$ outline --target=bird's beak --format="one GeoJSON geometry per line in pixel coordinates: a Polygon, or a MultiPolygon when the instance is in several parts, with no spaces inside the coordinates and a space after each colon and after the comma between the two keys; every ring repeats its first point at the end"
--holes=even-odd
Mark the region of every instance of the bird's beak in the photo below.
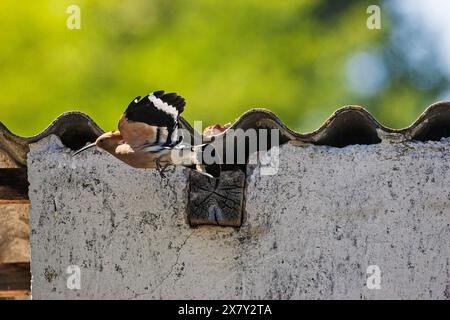
{"type": "Polygon", "coordinates": [[[86,150],[96,146],[96,143],[92,143],[88,145],[75,152],[72,156],[75,156],[80,153],[86,150]]]}

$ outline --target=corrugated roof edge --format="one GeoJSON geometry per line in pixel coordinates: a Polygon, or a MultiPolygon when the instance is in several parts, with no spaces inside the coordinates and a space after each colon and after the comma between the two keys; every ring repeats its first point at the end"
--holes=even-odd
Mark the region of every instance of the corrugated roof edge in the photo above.
{"type": "MultiPolygon", "coordinates": [[[[279,129],[283,142],[292,140],[300,142],[339,147],[356,144],[373,144],[378,143],[383,139],[428,141],[450,136],[450,102],[438,102],[428,107],[412,125],[402,129],[392,129],[384,126],[373,117],[368,111],[361,107],[352,105],[341,108],[336,111],[315,131],[304,134],[296,132],[288,127],[271,111],[264,109],[253,109],[246,112],[240,117],[226,130],[221,134],[225,134],[231,129],[268,128],[279,129]]],[[[0,148],[20,166],[26,166],[26,156],[29,150],[28,145],[52,134],[59,136],[64,144],[73,149],[78,149],[90,141],[94,141],[98,135],[104,132],[89,116],[81,112],[74,111],[64,113],[57,118],[43,132],[31,137],[23,137],[16,135],[0,122],[0,148]]],[[[192,135],[197,134],[189,123],[182,117],[181,122],[182,127],[188,130],[192,135]]]]}

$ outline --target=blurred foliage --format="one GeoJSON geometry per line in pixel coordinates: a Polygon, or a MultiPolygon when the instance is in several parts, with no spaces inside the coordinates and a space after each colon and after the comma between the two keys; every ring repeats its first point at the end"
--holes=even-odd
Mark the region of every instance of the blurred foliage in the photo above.
{"type": "MultiPolygon", "coordinates": [[[[389,33],[401,19],[383,9],[383,30],[369,30],[366,26],[366,7],[374,1],[288,0],[245,1],[181,0],[126,1],[62,0],[28,1],[2,0],[0,15],[0,92],[2,100],[0,106],[0,120],[16,133],[24,135],[35,134],[45,128],[53,119],[64,111],[79,110],[87,113],[105,130],[115,129],[119,116],[134,97],[160,89],[177,92],[186,98],[187,104],[184,116],[188,121],[202,120],[204,125],[231,122],[246,110],[255,107],[264,107],[272,110],[290,127],[303,132],[315,129],[337,108],[349,104],[361,104],[386,125],[397,127],[408,125],[431,103],[448,84],[446,78],[439,74],[439,68],[429,68],[433,59],[425,64],[431,78],[425,85],[414,81],[422,78],[424,70],[405,62],[405,44],[393,40],[389,33]],[[351,89],[346,78],[346,66],[349,58],[354,52],[378,52],[387,71],[386,85],[372,95],[361,95],[351,89]],[[72,3],[81,7],[81,30],[71,30],[66,27],[66,9],[72,3]]],[[[405,36],[403,41],[415,41],[405,36]]]]}

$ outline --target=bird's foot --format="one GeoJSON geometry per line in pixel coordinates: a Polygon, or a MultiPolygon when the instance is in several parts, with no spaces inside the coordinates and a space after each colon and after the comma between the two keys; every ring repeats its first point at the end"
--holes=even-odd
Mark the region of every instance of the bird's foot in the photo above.
{"type": "MultiPolygon", "coordinates": [[[[167,169],[168,168],[172,165],[168,164],[167,164],[163,166],[161,164],[158,159],[156,162],[156,168],[158,171],[162,179],[165,179],[166,177],[165,173],[167,169]]],[[[175,170],[175,166],[172,167],[174,167],[172,171],[173,173],[175,170]]]]}
{"type": "Polygon", "coordinates": [[[165,167],[162,167],[158,158],[155,162],[156,166],[156,168],[162,179],[165,179],[166,177],[164,173],[165,169],[165,167]]]}
{"type": "Polygon", "coordinates": [[[164,171],[162,170],[158,170],[158,171],[160,175],[161,179],[166,179],[167,177],[164,173],[164,171]]]}

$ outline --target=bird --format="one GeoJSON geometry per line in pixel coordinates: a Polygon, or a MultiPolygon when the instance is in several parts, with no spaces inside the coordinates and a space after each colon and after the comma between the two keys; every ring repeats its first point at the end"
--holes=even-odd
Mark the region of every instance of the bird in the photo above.
{"type": "Polygon", "coordinates": [[[203,161],[203,153],[209,146],[209,151],[212,158],[217,156],[213,147],[208,144],[190,146],[183,143],[183,138],[179,133],[180,126],[179,118],[186,104],[185,99],[176,93],[166,93],[162,89],[149,94],[143,98],[139,96],[133,99],[120,118],[118,125],[118,130],[106,132],[98,137],[95,142],[87,145],[73,154],[75,156],[93,147],[97,147],[106,151],[125,163],[135,168],[153,168],[157,169],[162,178],[166,178],[165,174],[167,167],[180,165],[195,170],[208,177],[217,179],[220,175],[220,164],[216,163],[206,165],[203,161]]]}

